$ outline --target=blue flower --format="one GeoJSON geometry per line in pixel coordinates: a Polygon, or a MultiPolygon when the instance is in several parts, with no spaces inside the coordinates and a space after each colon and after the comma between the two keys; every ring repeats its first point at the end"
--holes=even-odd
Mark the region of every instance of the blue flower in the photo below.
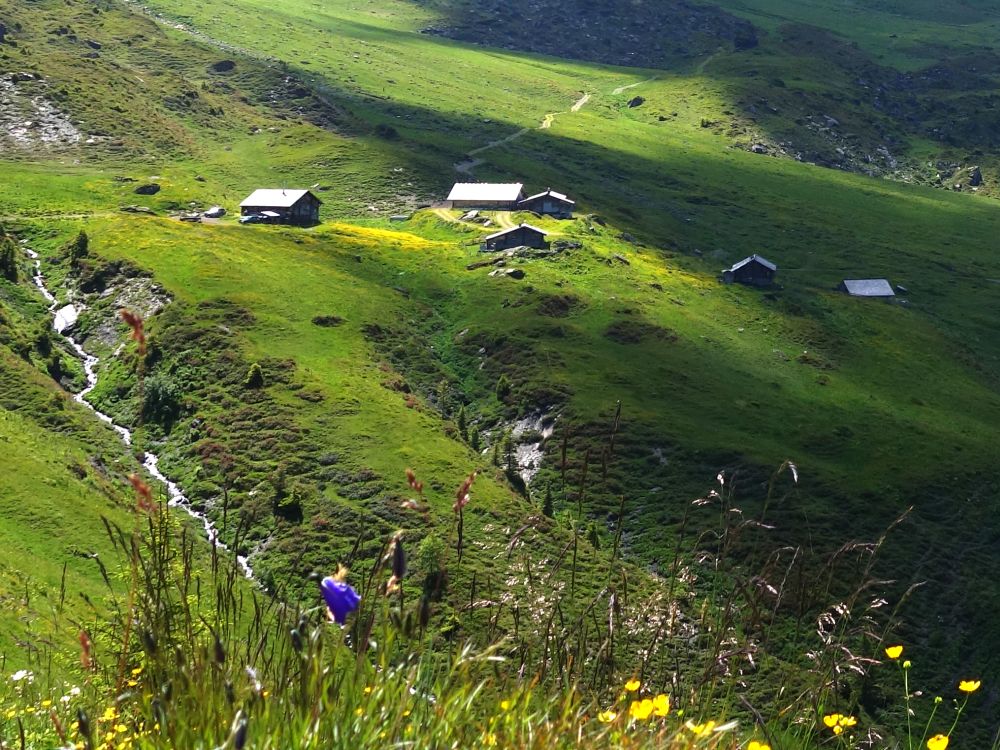
{"type": "Polygon", "coordinates": [[[360,601],[360,597],[352,586],[332,576],[328,576],[321,581],[320,590],[331,615],[337,624],[343,625],[348,614],[356,609],[360,601]]]}

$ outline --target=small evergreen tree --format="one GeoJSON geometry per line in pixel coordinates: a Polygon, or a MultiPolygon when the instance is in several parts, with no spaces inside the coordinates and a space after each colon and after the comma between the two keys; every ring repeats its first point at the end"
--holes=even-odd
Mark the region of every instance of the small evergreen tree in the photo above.
{"type": "Polygon", "coordinates": [[[89,253],[89,238],[85,231],[80,231],[76,237],[64,247],[68,255],[72,266],[77,267],[82,259],[88,257],[89,253]]]}
{"type": "Polygon", "coordinates": [[[511,386],[509,381],[505,374],[501,374],[496,385],[496,398],[501,401],[502,401],[510,394],[511,386]]]}
{"type": "Polygon", "coordinates": [[[470,448],[477,453],[479,453],[481,449],[481,441],[479,429],[475,426],[472,426],[469,432],[468,439],[470,448]]]}
{"type": "Polygon", "coordinates": [[[507,430],[503,436],[502,443],[502,447],[507,474],[513,475],[517,469],[516,452],[513,437],[511,431],[507,430]]]}
{"type": "Polygon", "coordinates": [[[592,521],[588,527],[588,540],[595,550],[600,550],[600,535],[596,523],[592,521]]]}
{"type": "Polygon", "coordinates": [[[466,412],[464,404],[459,409],[456,420],[458,429],[460,434],[464,440],[468,441],[469,437],[466,412]]]}
{"type": "Polygon", "coordinates": [[[244,386],[248,388],[257,389],[264,387],[264,375],[261,367],[258,363],[254,362],[250,367],[244,381],[244,386]]]}
{"type": "Polygon", "coordinates": [[[13,241],[9,236],[5,235],[0,232],[0,275],[8,281],[16,283],[18,280],[18,273],[16,247],[13,241]]]}
{"type": "Polygon", "coordinates": [[[543,515],[550,518],[554,517],[554,504],[552,494],[551,487],[547,486],[542,509],[543,515]]]}

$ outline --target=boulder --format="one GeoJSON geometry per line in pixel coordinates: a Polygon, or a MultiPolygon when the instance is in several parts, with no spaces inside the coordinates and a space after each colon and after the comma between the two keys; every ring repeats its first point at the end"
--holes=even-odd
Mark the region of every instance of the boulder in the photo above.
{"type": "Polygon", "coordinates": [[[759,154],[767,154],[768,150],[767,146],[763,144],[756,143],[750,146],[750,150],[752,153],[759,154]]]}
{"type": "Polygon", "coordinates": [[[0,22],[0,43],[3,43],[5,40],[6,34],[8,30],[4,23],[0,22]]]}
{"type": "Polygon", "coordinates": [[[159,184],[155,183],[149,183],[138,186],[134,190],[134,194],[145,195],[154,195],[159,192],[161,188],[159,184]]]}
{"type": "Polygon", "coordinates": [[[230,72],[235,69],[236,63],[231,60],[222,60],[212,64],[210,67],[211,72],[222,73],[230,72]]]}
{"type": "Polygon", "coordinates": [[[636,96],[628,102],[628,108],[637,108],[645,103],[645,98],[641,96],[636,96]]]}
{"type": "Polygon", "coordinates": [[[983,181],[981,170],[979,166],[974,166],[969,169],[969,180],[968,184],[973,187],[977,187],[981,185],[983,181]]]}
{"type": "Polygon", "coordinates": [[[84,43],[92,49],[95,50],[101,50],[103,45],[97,41],[88,39],[84,43]]]}

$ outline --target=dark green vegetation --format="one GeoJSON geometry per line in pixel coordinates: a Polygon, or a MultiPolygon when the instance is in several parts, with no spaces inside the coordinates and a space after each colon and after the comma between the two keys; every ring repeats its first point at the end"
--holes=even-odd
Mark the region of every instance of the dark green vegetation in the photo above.
{"type": "MultiPolygon", "coordinates": [[[[935,653],[920,667],[936,674],[997,673],[996,534],[1000,277],[992,248],[1000,217],[988,198],[891,182],[747,152],[785,140],[808,161],[831,164],[830,152],[876,153],[882,144],[902,161],[951,160],[961,168],[992,165],[992,53],[976,53],[978,78],[943,98],[954,78],[928,76],[927,65],[959,71],[994,22],[974,9],[947,28],[909,9],[891,46],[876,21],[848,23],[826,3],[746,3],[726,9],[756,25],[758,46],[723,37],[722,51],[669,70],[615,68],[458,44],[418,31],[438,22],[441,10],[398,1],[360,10],[347,3],[156,1],[169,25],[111,3],[0,2],[0,18],[11,30],[0,50],[0,80],[11,83],[15,117],[28,118],[36,96],[49,101],[80,134],[75,139],[56,116],[26,142],[5,144],[0,210],[44,257],[46,275],[87,302],[78,330],[104,363],[94,403],[137,430],[137,445],[161,453],[164,469],[252,563],[263,583],[284,594],[309,593],[305,573],[348,559],[365,571],[393,530],[453,547],[453,490],[472,469],[482,469],[464,518],[464,565],[453,572],[435,626],[453,633],[452,613],[470,632],[489,632],[490,618],[460,620],[467,601],[500,599],[512,539],[530,560],[558,560],[580,529],[573,581],[591,597],[601,590],[620,522],[623,550],[633,563],[669,574],[690,500],[703,494],[718,471],[737,477],[735,501],[748,516],[761,513],[772,469],[791,457],[802,475],[797,491],[767,507],[767,548],[802,547],[821,559],[849,539],[873,538],[912,503],[916,510],[882,550],[881,574],[895,602],[913,581],[931,580],[907,601],[901,633],[935,653]],[[510,259],[525,279],[489,276],[474,245],[483,230],[447,211],[419,211],[401,225],[387,219],[443,194],[467,152],[525,129],[523,136],[478,154],[474,175],[565,189],[581,202],[583,219],[541,223],[563,244],[555,255],[510,259]],[[328,222],[312,230],[179,223],[166,214],[219,202],[231,210],[254,187],[317,184],[328,222]],[[764,292],[718,286],[716,271],[752,251],[777,261],[782,287],[764,292]],[[850,299],[832,291],[841,278],[886,276],[909,291],[894,305],[850,299]],[[116,306],[135,308],[148,317],[149,352],[122,351],[116,306]],[[539,444],[546,458],[527,488],[511,466],[519,445],[539,444]],[[429,514],[403,510],[408,465],[425,484],[429,514]],[[83,228],[90,239],[85,253],[67,246],[83,228]],[[121,213],[131,203],[148,207],[156,217],[121,213]],[[520,420],[526,433],[503,437],[520,420]]],[[[4,352],[21,381],[52,392],[42,304],[32,294],[24,257],[6,241],[0,247],[4,352]]],[[[776,652],[793,663],[808,646],[813,617],[826,602],[804,594],[768,632],[776,652]]],[[[56,411],[45,399],[16,397],[42,440],[56,411]]],[[[23,472],[27,459],[14,451],[2,456],[4,482],[42,482],[49,471],[23,472]]],[[[864,711],[881,717],[885,698],[869,689],[864,711]]],[[[736,548],[745,564],[761,563],[755,544],[736,548]]],[[[712,525],[703,517],[684,532],[696,536],[712,525]]]]}

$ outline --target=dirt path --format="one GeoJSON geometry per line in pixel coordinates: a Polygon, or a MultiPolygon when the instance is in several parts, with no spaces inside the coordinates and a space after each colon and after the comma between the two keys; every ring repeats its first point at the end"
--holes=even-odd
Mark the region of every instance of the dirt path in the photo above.
{"type": "Polygon", "coordinates": [[[122,215],[122,212],[116,211],[97,211],[95,212],[82,212],[50,214],[28,215],[0,215],[0,222],[11,223],[23,221],[56,220],[76,220],[94,218],[105,218],[122,215]]]}
{"type": "Polygon", "coordinates": [[[708,65],[720,55],[723,53],[724,49],[719,49],[704,60],[695,68],[695,75],[703,75],[707,65],[708,65]]]}
{"type": "Polygon", "coordinates": [[[613,95],[620,95],[626,91],[637,87],[657,80],[658,79],[654,77],[646,80],[622,86],[615,88],[612,92],[613,95]]]}
{"type": "MultiPolygon", "coordinates": [[[[533,130],[549,130],[558,115],[568,114],[565,112],[555,112],[545,114],[541,122],[537,128],[523,128],[510,135],[498,140],[492,141],[483,146],[473,149],[466,154],[466,158],[454,165],[455,171],[471,177],[475,169],[485,161],[476,156],[487,151],[512,142],[522,137],[533,130]]],[[[586,93],[570,107],[570,112],[574,113],[578,112],[590,101],[591,95],[586,93]]]]}
{"type": "Polygon", "coordinates": [[[502,229],[510,229],[515,227],[516,225],[512,219],[512,214],[508,211],[499,211],[494,214],[494,218],[498,227],[502,229]]]}

